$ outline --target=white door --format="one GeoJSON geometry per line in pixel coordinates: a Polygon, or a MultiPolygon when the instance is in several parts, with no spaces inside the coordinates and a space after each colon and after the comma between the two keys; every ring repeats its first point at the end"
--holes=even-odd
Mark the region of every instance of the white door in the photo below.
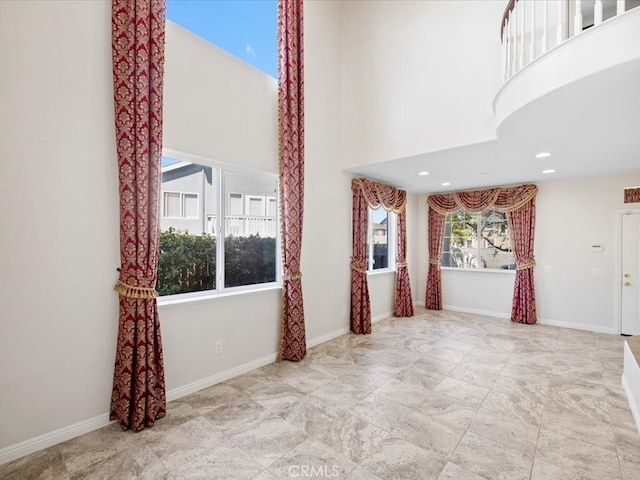
{"type": "Polygon", "coordinates": [[[640,335],[640,213],[623,213],[622,218],[622,267],[621,271],[622,275],[621,282],[621,333],[627,335],[640,335]]]}

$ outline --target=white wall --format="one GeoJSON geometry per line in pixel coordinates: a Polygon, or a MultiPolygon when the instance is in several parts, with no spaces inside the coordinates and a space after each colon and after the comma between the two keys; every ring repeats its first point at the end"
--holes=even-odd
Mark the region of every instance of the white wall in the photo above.
{"type": "Polygon", "coordinates": [[[343,90],[345,159],[348,166],[355,166],[495,139],[495,123],[492,107],[493,98],[501,85],[500,72],[500,36],[499,29],[505,2],[453,1],[441,0],[421,1],[358,0],[344,2],[344,51],[343,56],[344,86],[343,90]]]}
{"type": "MultiPolygon", "coordinates": [[[[559,181],[540,182],[536,203],[535,267],[534,274],[538,322],[611,333],[619,333],[615,311],[616,306],[615,289],[615,233],[616,210],[635,207],[623,204],[623,188],[640,183],[640,172],[628,174],[559,181]],[[603,253],[591,253],[589,248],[593,243],[605,246],[603,253]],[[591,268],[605,268],[605,276],[591,275],[591,268]],[[552,268],[550,272],[544,272],[544,266],[552,268]]],[[[445,308],[510,317],[514,274],[506,272],[495,273],[485,272],[442,271],[443,304],[445,308]]],[[[422,249],[419,301],[423,302],[426,285],[426,261],[427,249],[425,245],[422,249]]],[[[426,236],[426,198],[421,197],[421,234],[426,236]]]]}
{"type": "Polygon", "coordinates": [[[87,2],[57,1],[0,2],[0,143],[3,157],[0,163],[0,214],[3,224],[0,246],[2,270],[0,288],[0,449],[21,441],[109,412],[118,316],[117,295],[113,292],[119,261],[118,187],[113,118],[110,1],[87,2]]]}

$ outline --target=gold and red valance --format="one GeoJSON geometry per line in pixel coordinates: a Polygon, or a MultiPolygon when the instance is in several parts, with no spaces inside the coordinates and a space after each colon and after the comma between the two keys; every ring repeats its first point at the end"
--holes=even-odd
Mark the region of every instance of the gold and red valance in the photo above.
{"type": "Polygon", "coordinates": [[[640,187],[626,187],[624,190],[624,203],[640,203],[640,187]]]}
{"type": "Polygon", "coordinates": [[[367,203],[370,207],[375,209],[381,206],[386,210],[397,214],[402,213],[405,209],[407,201],[407,196],[406,191],[392,186],[379,183],[363,178],[357,178],[352,180],[352,186],[360,188],[367,203]]]}
{"type": "Polygon", "coordinates": [[[441,215],[445,215],[456,210],[461,209],[473,213],[479,213],[484,210],[493,208],[507,212],[513,211],[519,209],[537,195],[537,186],[529,184],[513,187],[498,187],[489,189],[470,191],[464,191],[441,194],[430,195],[427,200],[428,205],[441,215]]]}

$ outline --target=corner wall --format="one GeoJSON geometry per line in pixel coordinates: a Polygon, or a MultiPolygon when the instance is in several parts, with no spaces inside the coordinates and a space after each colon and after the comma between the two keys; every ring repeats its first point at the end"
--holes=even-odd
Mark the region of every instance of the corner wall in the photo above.
{"type": "MultiPolygon", "coordinates": [[[[635,207],[623,202],[623,187],[640,184],[640,172],[627,174],[538,183],[539,191],[536,201],[536,223],[535,246],[536,266],[534,270],[538,319],[540,323],[618,334],[619,330],[616,317],[615,274],[615,222],[616,210],[635,207]],[[593,244],[604,245],[603,253],[592,253],[589,248],[593,244]],[[604,268],[605,275],[591,275],[592,268],[604,268]],[[545,267],[550,267],[551,271],[545,271],[545,267]]],[[[442,271],[443,304],[446,308],[510,318],[514,273],[442,271]]],[[[426,242],[421,251],[421,275],[419,279],[419,300],[423,303],[426,286],[427,250],[426,242]]],[[[421,233],[426,240],[427,217],[426,197],[422,196],[420,217],[421,233]]]]}

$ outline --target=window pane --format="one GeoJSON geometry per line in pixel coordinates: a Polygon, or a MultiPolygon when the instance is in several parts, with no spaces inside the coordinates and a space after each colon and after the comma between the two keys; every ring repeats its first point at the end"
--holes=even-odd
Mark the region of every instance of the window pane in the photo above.
{"type": "Polygon", "coordinates": [[[224,171],[224,184],[227,191],[238,192],[229,196],[230,201],[234,201],[238,195],[247,199],[247,209],[246,214],[233,214],[229,207],[224,223],[225,233],[224,264],[224,286],[229,287],[274,282],[276,278],[276,258],[277,250],[276,239],[277,227],[276,218],[266,215],[265,206],[265,200],[267,196],[273,196],[277,194],[277,180],[273,177],[230,171],[224,171]]]}
{"type": "Polygon", "coordinates": [[[160,254],[158,262],[158,275],[157,290],[161,296],[182,293],[211,290],[215,289],[216,253],[216,237],[212,234],[215,228],[217,205],[217,184],[215,168],[163,157],[161,190],[163,194],[165,212],[173,213],[160,219],[160,254]],[[201,209],[205,214],[199,215],[201,209]]]}
{"type": "Polygon", "coordinates": [[[242,198],[242,194],[236,193],[230,193],[229,198],[229,202],[227,210],[229,215],[242,215],[243,213],[242,198]]]}
{"type": "Polygon", "coordinates": [[[175,218],[180,217],[180,193],[166,192],[164,194],[164,217],[173,217],[175,218]]]}
{"type": "Polygon", "coordinates": [[[387,231],[389,216],[388,212],[382,208],[377,209],[379,210],[373,210],[372,217],[372,231],[373,257],[373,270],[378,269],[389,268],[389,247],[387,231]]]}
{"type": "Polygon", "coordinates": [[[197,194],[183,194],[183,217],[191,219],[197,219],[199,215],[198,216],[198,211],[199,207],[198,198],[197,194]]]}
{"type": "Polygon", "coordinates": [[[472,214],[461,211],[453,212],[446,216],[441,265],[445,267],[464,268],[492,268],[515,269],[515,262],[512,250],[506,213],[492,210],[477,214],[472,214]]]}

